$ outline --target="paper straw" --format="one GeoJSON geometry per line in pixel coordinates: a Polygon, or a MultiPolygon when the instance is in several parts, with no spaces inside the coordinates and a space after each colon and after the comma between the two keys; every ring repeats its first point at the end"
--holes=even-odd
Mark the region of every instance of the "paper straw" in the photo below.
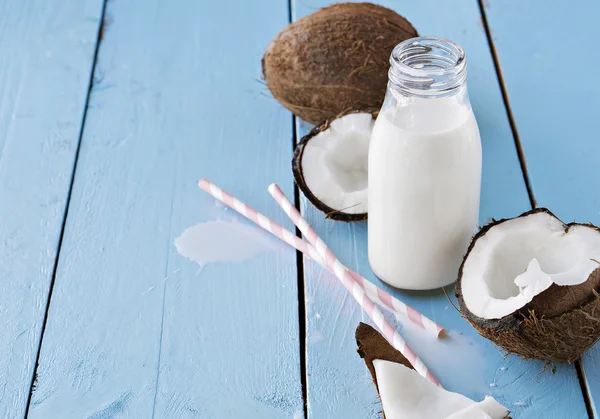
{"type": "Polygon", "coordinates": [[[440,337],[445,331],[443,327],[411,307],[406,304],[360,275],[353,271],[348,270],[349,274],[364,288],[367,295],[377,303],[385,307],[392,312],[398,314],[405,316],[412,322],[430,333],[436,337],[440,337]]]}
{"type": "MultiPolygon", "coordinates": [[[[324,261],[313,246],[257,211],[206,179],[201,179],[198,186],[215,198],[255,223],[260,227],[269,232],[315,261],[324,266],[324,261]]],[[[357,283],[362,286],[369,297],[377,303],[397,314],[405,316],[415,324],[437,337],[444,332],[444,328],[387,292],[353,271],[347,270],[357,283]]]]}
{"type": "Polygon", "coordinates": [[[350,274],[348,269],[341,263],[287,198],[276,184],[270,184],[269,192],[307,239],[315,248],[324,261],[326,267],[334,273],[352,295],[367,314],[373,321],[392,345],[405,356],[417,372],[436,385],[440,386],[439,382],[433,375],[422,361],[387,320],[379,309],[367,295],[364,290],[354,279],[350,274]]]}

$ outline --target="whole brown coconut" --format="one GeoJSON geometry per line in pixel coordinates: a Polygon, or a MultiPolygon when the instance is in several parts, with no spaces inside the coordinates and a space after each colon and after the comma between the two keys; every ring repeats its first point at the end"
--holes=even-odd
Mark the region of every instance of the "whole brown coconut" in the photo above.
{"type": "Polygon", "coordinates": [[[339,3],[322,9],[291,24],[281,31],[270,44],[262,59],[263,78],[274,97],[287,108],[304,120],[315,125],[354,109],[373,108],[379,109],[384,98],[388,78],[389,58],[394,46],[407,39],[418,36],[417,31],[406,19],[387,8],[369,3],[339,3]]]}
{"type": "MultiPolygon", "coordinates": [[[[463,268],[478,239],[486,235],[490,229],[511,220],[494,221],[486,226],[474,237],[460,270],[455,292],[461,313],[478,331],[482,336],[490,340],[508,352],[516,354],[528,359],[537,359],[570,363],[576,360],[599,340],[600,334],[600,267],[592,272],[586,281],[578,285],[566,286],[552,285],[547,289],[534,297],[532,301],[517,311],[498,319],[485,319],[477,316],[470,311],[463,297],[463,268]]],[[[546,208],[538,208],[523,214],[517,218],[543,213],[558,219],[546,208]]],[[[571,229],[577,226],[589,228],[600,232],[598,228],[590,224],[564,224],[564,232],[568,233],[571,229]]]]}

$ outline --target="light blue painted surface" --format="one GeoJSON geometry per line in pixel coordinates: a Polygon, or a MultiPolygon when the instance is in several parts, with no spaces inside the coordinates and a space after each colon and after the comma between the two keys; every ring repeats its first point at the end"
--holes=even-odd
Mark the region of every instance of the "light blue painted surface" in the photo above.
{"type": "MultiPolygon", "coordinates": [[[[544,1],[506,2],[491,0],[486,10],[508,91],[511,106],[523,147],[534,194],[539,206],[546,206],[566,221],[590,222],[600,225],[600,176],[598,172],[598,157],[600,153],[600,143],[598,139],[598,114],[600,107],[600,86],[595,79],[600,62],[593,40],[597,40],[597,17],[600,12],[600,2],[588,0],[575,3],[563,1],[553,3],[551,8],[544,1]]],[[[597,361],[600,351],[597,347],[583,357],[583,365],[592,400],[596,406],[600,398],[600,366],[597,361]]]]}
{"type": "MultiPolygon", "coordinates": [[[[431,1],[381,2],[409,18],[421,35],[445,36],[459,43],[467,52],[469,71],[469,86],[472,103],[480,126],[484,152],[481,221],[516,215],[530,208],[518,160],[481,19],[477,1],[441,2],[431,1]]],[[[310,262],[305,263],[307,305],[307,360],[310,418],[376,418],[381,408],[369,375],[362,361],[355,352],[354,329],[366,316],[335,278],[310,262]]],[[[548,373],[538,376],[544,363],[522,361],[514,356],[503,360],[503,355],[493,345],[477,335],[476,331],[451,307],[443,293],[405,293],[396,291],[396,295],[451,330],[461,332],[485,352],[486,366],[483,376],[497,387],[489,387],[489,393],[512,410],[512,418],[586,418],[586,411],[575,370],[569,366],[560,366],[555,376],[548,373]]],[[[303,198],[303,211],[312,225],[343,262],[375,282],[381,284],[372,274],[367,259],[366,224],[340,224],[326,220],[303,198]]],[[[451,375],[453,368],[449,366],[433,370],[446,388],[459,391],[470,387],[467,376],[451,375]]],[[[294,18],[307,14],[326,3],[315,1],[295,0],[294,18]]],[[[482,399],[483,391],[465,391],[466,396],[482,399]]],[[[302,124],[299,130],[301,135],[307,132],[308,127],[302,124]]],[[[426,360],[428,354],[421,352],[421,356],[426,360]]],[[[460,361],[448,358],[448,363],[460,361]]]]}
{"type": "Polygon", "coordinates": [[[0,418],[23,417],[28,398],[63,219],[90,77],[102,6],[102,0],[64,0],[60,7],[43,0],[0,1],[0,333],[0,418]]]}
{"type": "Polygon", "coordinates": [[[107,2],[108,26],[100,51],[63,244],[29,418],[245,418],[286,419],[302,408],[298,333],[297,277],[295,253],[273,240],[274,250],[242,263],[199,266],[175,253],[174,240],[184,229],[202,221],[233,218],[195,185],[205,175],[291,229],[291,225],[265,190],[275,180],[292,196],[292,176],[289,164],[292,151],[292,117],[267,95],[260,81],[260,58],[269,41],[288,20],[287,3],[279,0],[259,2],[132,1],[107,2]]]}
{"type": "MultiPolygon", "coordinates": [[[[195,187],[195,180],[205,175],[291,229],[264,189],[274,180],[291,196],[291,119],[259,82],[261,53],[277,31],[287,24],[287,1],[219,3],[108,0],[107,25],[96,72],[57,277],[29,417],[34,418],[188,418],[292,418],[301,408],[295,253],[261,235],[274,249],[244,263],[216,264],[202,268],[177,254],[172,242],[185,228],[206,220],[242,221],[195,187]]],[[[100,0],[52,5],[30,0],[0,3],[0,245],[0,417],[22,417],[28,393],[77,142],[102,4],[100,0]]],[[[593,33],[594,5],[548,10],[539,2],[509,5],[492,0],[488,13],[529,167],[536,198],[565,218],[598,221],[597,188],[598,176],[590,176],[598,146],[590,139],[598,87],[572,88],[580,67],[567,62],[556,64],[557,49],[594,61],[570,33],[555,30],[565,21],[577,22],[577,28],[593,33]]],[[[529,206],[476,2],[396,1],[383,2],[408,17],[421,34],[447,36],[468,50],[471,98],[482,132],[484,152],[482,219],[515,215],[529,206]]],[[[306,262],[308,389],[311,418],[372,418],[380,409],[369,375],[355,352],[354,329],[365,316],[333,276],[306,262]]],[[[489,392],[513,410],[513,418],[584,418],[586,414],[574,369],[560,366],[556,375],[537,375],[542,364],[506,359],[453,311],[443,294],[396,293],[451,330],[461,331],[488,355],[484,375],[498,385],[489,392]]],[[[337,224],[326,220],[303,199],[303,212],[344,263],[373,280],[366,255],[366,224],[337,224]]],[[[600,399],[599,368],[592,353],[584,362],[593,399],[600,399]]],[[[293,17],[303,16],[326,4],[318,0],[293,0],[293,17]]],[[[448,389],[466,388],[465,380],[440,367],[434,371],[448,389]]],[[[471,391],[467,395],[480,398],[483,392],[471,391]]]]}

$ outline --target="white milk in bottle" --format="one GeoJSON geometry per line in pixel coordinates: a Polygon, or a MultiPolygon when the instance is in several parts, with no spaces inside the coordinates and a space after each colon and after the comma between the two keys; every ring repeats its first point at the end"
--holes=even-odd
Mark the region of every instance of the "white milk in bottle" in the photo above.
{"type": "Polygon", "coordinates": [[[385,101],[375,124],[369,150],[368,250],[371,267],[377,276],[392,286],[416,290],[434,289],[455,282],[459,267],[478,222],[481,174],[481,143],[477,124],[470,105],[466,85],[466,62],[464,52],[458,45],[444,39],[423,37],[408,40],[398,45],[392,52],[388,87],[385,101]]]}

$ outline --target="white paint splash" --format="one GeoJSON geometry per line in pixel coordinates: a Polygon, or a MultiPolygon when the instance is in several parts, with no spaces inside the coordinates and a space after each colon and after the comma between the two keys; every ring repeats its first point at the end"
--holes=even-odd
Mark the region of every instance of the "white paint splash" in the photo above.
{"type": "Polygon", "coordinates": [[[278,247],[277,242],[273,239],[267,233],[256,227],[236,221],[226,221],[218,220],[201,223],[187,229],[175,240],[175,245],[179,253],[203,266],[207,264],[221,262],[240,262],[254,258],[264,251],[273,250],[278,247]]]}
{"type": "Polygon", "coordinates": [[[452,391],[464,394],[486,394],[490,393],[489,384],[490,377],[486,377],[487,362],[484,347],[474,339],[461,334],[455,331],[447,331],[445,337],[438,339],[428,334],[405,318],[400,316],[395,316],[401,324],[400,333],[411,347],[432,371],[442,372],[447,377],[461,377],[452,382],[452,391]]]}
{"type": "Polygon", "coordinates": [[[296,411],[295,413],[294,411],[293,418],[291,419],[303,419],[304,416],[302,411],[296,411]]]}

